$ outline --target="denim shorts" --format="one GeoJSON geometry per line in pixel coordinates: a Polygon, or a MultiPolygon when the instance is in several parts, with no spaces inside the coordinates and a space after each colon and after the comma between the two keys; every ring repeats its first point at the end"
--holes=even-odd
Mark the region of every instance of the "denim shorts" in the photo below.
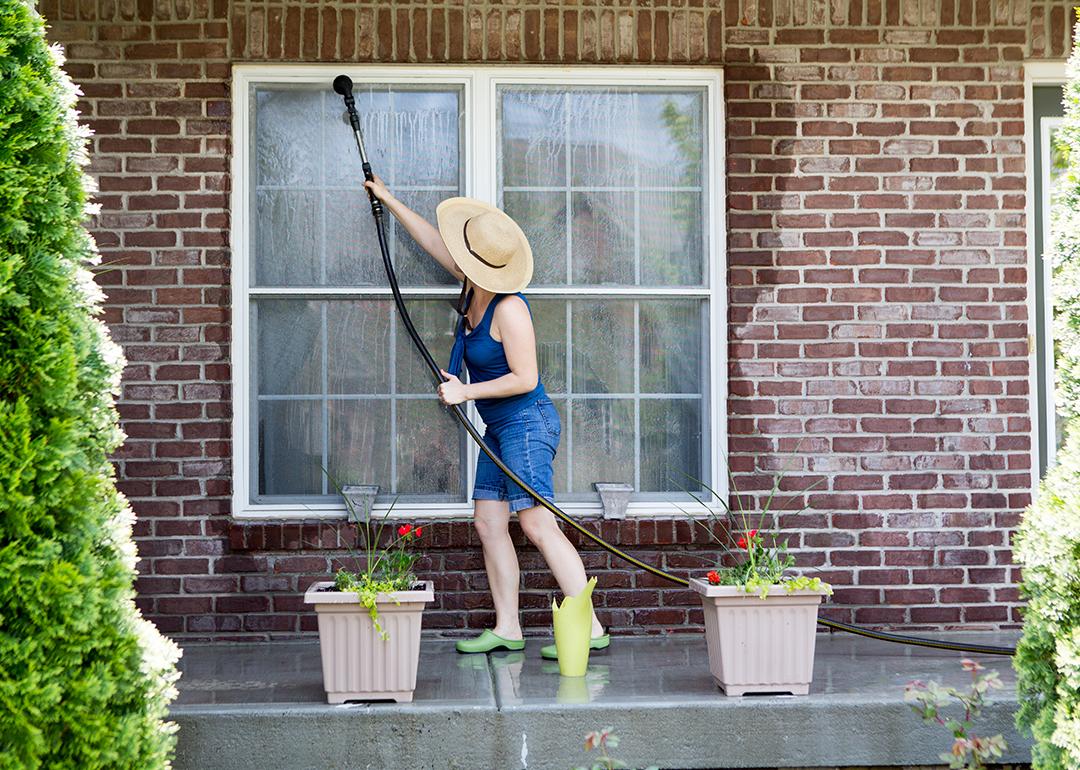
{"type": "MultiPolygon", "coordinates": [[[[550,398],[544,396],[518,411],[496,426],[487,426],[484,436],[485,441],[499,458],[516,474],[547,499],[554,496],[552,463],[556,453],[561,433],[560,418],[550,398]]],[[[540,504],[519,485],[508,478],[482,450],[478,457],[473,495],[473,500],[508,500],[511,513],[540,504]]]]}

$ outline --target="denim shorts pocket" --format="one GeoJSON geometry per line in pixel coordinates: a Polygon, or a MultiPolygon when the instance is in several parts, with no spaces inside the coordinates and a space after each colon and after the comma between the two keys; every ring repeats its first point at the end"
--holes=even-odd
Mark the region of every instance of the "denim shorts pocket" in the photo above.
{"type": "Polygon", "coordinates": [[[553,437],[559,436],[561,432],[561,422],[558,413],[553,404],[550,400],[545,399],[536,402],[536,406],[546,429],[549,435],[553,437]]]}

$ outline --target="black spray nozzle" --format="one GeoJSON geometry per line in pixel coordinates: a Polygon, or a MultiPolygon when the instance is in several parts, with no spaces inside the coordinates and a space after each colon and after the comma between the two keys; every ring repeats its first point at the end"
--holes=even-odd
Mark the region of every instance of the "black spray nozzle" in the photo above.
{"type": "Polygon", "coordinates": [[[364,150],[362,144],[362,136],[360,132],[360,124],[359,117],[355,108],[355,99],[352,91],[353,87],[353,81],[346,75],[343,74],[336,77],[333,82],[333,87],[334,91],[343,97],[346,108],[348,119],[356,135],[362,157],[365,156],[364,150]]]}
{"type": "Polygon", "coordinates": [[[333,82],[333,88],[335,92],[344,97],[347,104],[354,101],[352,92],[353,84],[352,79],[343,74],[336,77],[333,82]]]}

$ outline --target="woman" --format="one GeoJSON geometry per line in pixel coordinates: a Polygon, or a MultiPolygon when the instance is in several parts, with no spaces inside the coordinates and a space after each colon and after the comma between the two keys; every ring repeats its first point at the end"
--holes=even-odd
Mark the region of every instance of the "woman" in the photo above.
{"type": "MultiPolygon", "coordinates": [[[[547,499],[553,496],[552,464],[561,432],[560,419],[539,378],[534,331],[528,304],[521,292],[532,276],[532,253],[523,231],[509,216],[495,207],[472,198],[456,197],[442,201],[437,208],[438,229],[393,196],[378,176],[364,183],[436,262],[463,284],[459,310],[463,316],[448,371],[440,371],[448,379],[437,387],[439,399],[446,406],[474,400],[486,427],[484,439],[506,465],[547,499]],[[470,381],[464,384],[457,375],[462,358],[468,367],[470,381]]],[[[458,652],[474,653],[525,648],[518,612],[519,565],[508,528],[511,513],[517,513],[523,532],[542,553],[565,596],[578,595],[587,585],[582,559],[557,524],[555,516],[501,471],[484,452],[479,454],[474,485],[474,523],[481,542],[496,615],[495,626],[474,638],[457,642],[458,652]]],[[[592,650],[608,647],[610,639],[593,613],[592,650]]],[[[543,657],[556,658],[554,644],[542,648],[543,657]]]]}

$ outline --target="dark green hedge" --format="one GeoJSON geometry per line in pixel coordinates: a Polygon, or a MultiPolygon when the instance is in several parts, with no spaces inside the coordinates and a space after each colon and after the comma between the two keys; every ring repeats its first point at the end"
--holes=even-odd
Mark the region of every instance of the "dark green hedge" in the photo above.
{"type": "Polygon", "coordinates": [[[123,357],[99,318],[102,295],[92,280],[91,265],[101,264],[96,246],[84,226],[94,182],[85,172],[87,131],[77,125],[75,109],[76,89],[62,69],[62,52],[45,41],[44,22],[27,0],[0,0],[0,486],[0,768],[167,768],[175,742],[175,724],[165,721],[168,703],[175,697],[177,647],[139,614],[133,602],[136,553],[131,538],[132,512],[116,488],[108,456],[123,440],[114,403],[123,357]]]}

